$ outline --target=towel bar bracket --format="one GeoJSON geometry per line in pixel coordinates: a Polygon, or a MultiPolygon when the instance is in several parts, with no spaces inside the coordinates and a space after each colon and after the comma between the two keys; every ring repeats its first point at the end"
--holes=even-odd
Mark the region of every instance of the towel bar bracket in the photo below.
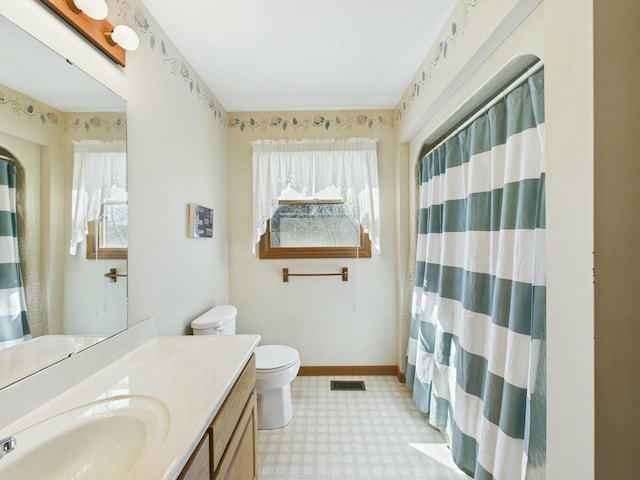
{"type": "Polygon", "coordinates": [[[122,274],[117,272],[117,268],[110,268],[108,272],[103,275],[111,280],[109,281],[111,282],[115,282],[117,281],[117,277],[127,277],[126,273],[122,274]]]}

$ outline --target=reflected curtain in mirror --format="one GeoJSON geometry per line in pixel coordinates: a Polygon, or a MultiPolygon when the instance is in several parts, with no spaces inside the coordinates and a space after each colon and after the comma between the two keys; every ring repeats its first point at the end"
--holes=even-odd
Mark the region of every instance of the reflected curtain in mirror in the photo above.
{"type": "Polygon", "coordinates": [[[84,240],[89,231],[89,222],[96,222],[101,216],[105,204],[112,202],[126,203],[127,199],[126,168],[126,142],[118,140],[105,142],[96,140],[74,141],[74,162],[72,196],[72,216],[70,254],[75,255],[78,244],[84,240]]]}
{"type": "Polygon", "coordinates": [[[0,162],[0,318],[0,348],[4,348],[30,338],[30,331],[28,323],[26,301],[24,290],[18,245],[18,231],[16,211],[16,194],[18,167],[7,158],[1,157],[0,162]]]}
{"type": "Polygon", "coordinates": [[[312,246],[321,248],[328,247],[345,246],[342,231],[336,233],[336,229],[346,228],[352,239],[350,247],[357,248],[359,241],[359,227],[369,236],[374,247],[379,251],[379,219],[376,139],[354,138],[347,140],[336,139],[285,141],[260,140],[253,142],[254,250],[271,223],[271,237],[279,242],[268,247],[304,248],[312,246]],[[332,238],[318,238],[324,235],[332,238]]]}

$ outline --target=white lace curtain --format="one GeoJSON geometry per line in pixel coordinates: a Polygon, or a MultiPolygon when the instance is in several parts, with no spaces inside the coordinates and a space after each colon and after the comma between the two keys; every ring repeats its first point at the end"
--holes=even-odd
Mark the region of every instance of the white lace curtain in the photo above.
{"type": "Polygon", "coordinates": [[[353,138],[346,140],[325,139],[321,140],[260,140],[252,142],[253,152],[254,229],[253,236],[254,254],[261,235],[265,233],[267,222],[278,208],[278,199],[301,199],[314,200],[341,199],[350,215],[359,222],[365,233],[369,234],[373,245],[379,253],[379,217],[376,139],[353,138]]]}
{"type": "Polygon", "coordinates": [[[97,140],[85,140],[74,143],[74,162],[72,196],[72,216],[70,254],[75,256],[78,243],[83,241],[88,231],[88,222],[96,220],[100,214],[101,205],[107,200],[127,200],[126,171],[126,142],[120,140],[104,142],[97,140]]]}

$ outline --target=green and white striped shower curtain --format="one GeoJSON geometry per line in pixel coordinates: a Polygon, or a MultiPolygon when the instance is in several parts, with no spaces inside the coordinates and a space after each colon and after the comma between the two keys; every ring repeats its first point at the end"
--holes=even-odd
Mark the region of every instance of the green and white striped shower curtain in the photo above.
{"type": "Polygon", "coordinates": [[[411,329],[407,362],[407,386],[413,389],[414,404],[428,415],[429,422],[449,435],[454,461],[463,471],[477,479],[515,480],[535,477],[544,470],[546,422],[545,327],[546,315],[545,263],[544,84],[542,71],[534,74],[466,128],[431,151],[419,163],[420,189],[416,273],[413,293],[411,329]]]}
{"type": "Polygon", "coordinates": [[[6,161],[0,159],[0,348],[6,347],[30,337],[30,332],[27,317],[26,304],[19,258],[18,249],[16,210],[16,194],[17,166],[6,161]]]}

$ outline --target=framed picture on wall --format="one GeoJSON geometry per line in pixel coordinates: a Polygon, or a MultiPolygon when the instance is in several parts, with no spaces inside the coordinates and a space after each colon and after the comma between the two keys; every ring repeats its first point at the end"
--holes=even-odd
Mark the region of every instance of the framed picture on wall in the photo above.
{"type": "Polygon", "coordinates": [[[211,238],[213,235],[213,223],[214,213],[212,209],[192,203],[188,204],[188,231],[187,233],[188,237],[198,237],[211,238]]]}

